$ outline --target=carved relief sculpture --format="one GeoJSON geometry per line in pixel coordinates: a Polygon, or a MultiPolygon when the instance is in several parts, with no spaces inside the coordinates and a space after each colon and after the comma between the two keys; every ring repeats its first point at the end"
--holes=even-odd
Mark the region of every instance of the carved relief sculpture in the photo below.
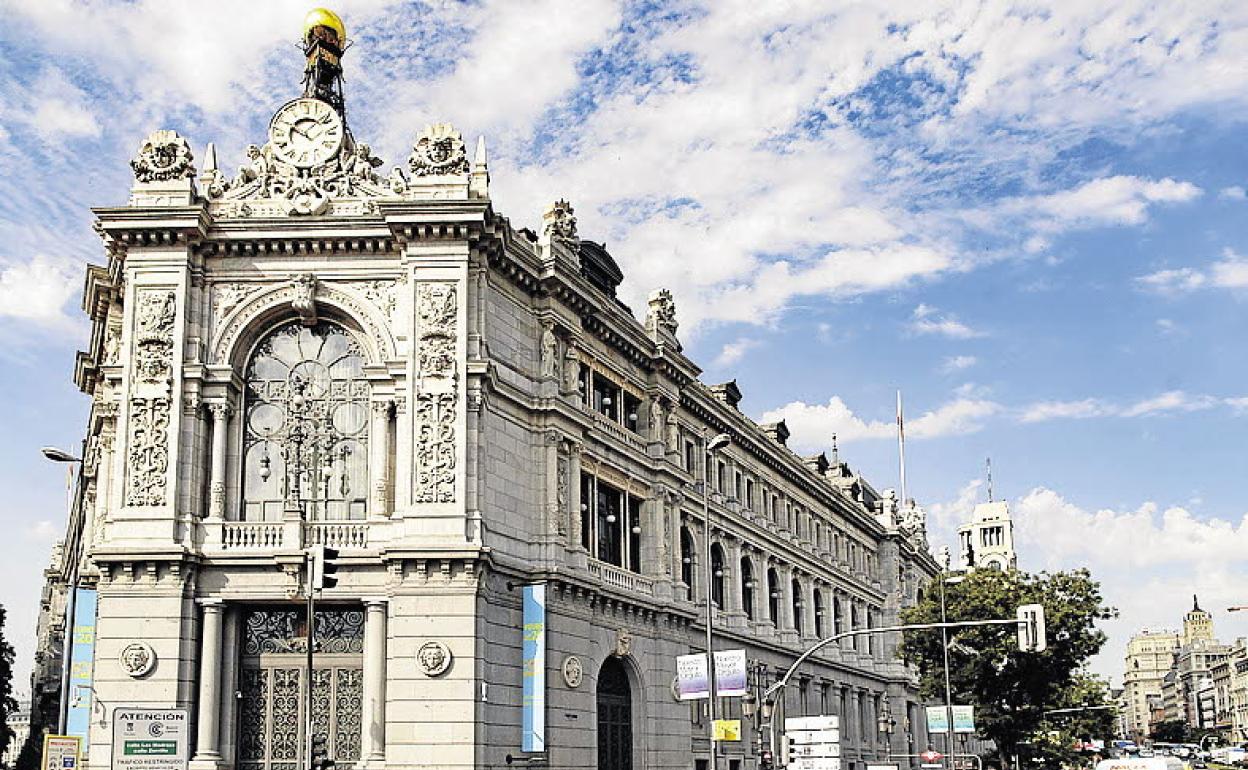
{"type": "Polygon", "coordinates": [[[417,393],[415,404],[416,434],[416,471],[414,497],[417,503],[438,503],[455,502],[455,473],[456,463],[455,418],[456,392],[441,393],[417,393]]]}
{"type": "Polygon", "coordinates": [[[452,284],[424,282],[419,285],[416,298],[418,319],[420,326],[419,338],[418,369],[422,377],[453,377],[455,373],[455,356],[457,305],[456,287],[452,284]]]}
{"type": "Polygon", "coordinates": [[[547,208],[543,216],[543,232],[552,241],[574,246],[579,245],[579,237],[577,233],[577,222],[572,205],[566,200],[560,199],[547,208]]]}
{"type": "Polygon", "coordinates": [[[300,321],[304,326],[315,326],[318,320],[315,299],[317,284],[317,278],[310,273],[297,276],[291,280],[291,284],[294,289],[294,296],[291,301],[292,308],[298,313],[300,321]]]}
{"type": "Polygon", "coordinates": [[[163,129],[154,132],[146,138],[140,147],[137,156],[130,161],[136,181],[143,183],[163,182],[180,179],[194,178],[195,172],[192,153],[186,140],[174,131],[163,129]]]}
{"type": "Polygon", "coordinates": [[[679,424],[674,410],[668,413],[666,420],[666,434],[665,449],[667,453],[672,453],[679,452],[679,424]]]}
{"type": "Polygon", "coordinates": [[[663,442],[665,434],[665,425],[662,405],[658,397],[651,397],[649,407],[649,415],[648,426],[651,441],[658,442],[663,442]]]}
{"type": "Polygon", "coordinates": [[[569,343],[564,357],[564,367],[563,371],[564,377],[563,389],[565,393],[575,393],[579,390],[581,371],[581,367],[579,355],[574,344],[569,343]]]}
{"type": "Polygon", "coordinates": [[[133,371],[130,401],[126,505],[164,505],[166,501],[167,471],[169,455],[168,438],[171,398],[173,337],[176,309],[174,292],[166,290],[142,290],[139,294],[135,324],[133,371]]]}
{"type": "Polygon", "coordinates": [[[569,492],[569,465],[568,458],[560,454],[557,461],[556,486],[556,530],[559,536],[567,536],[567,531],[569,492]]]}
{"type": "Polygon", "coordinates": [[[543,327],[540,343],[541,367],[541,378],[546,379],[557,379],[559,365],[558,358],[558,343],[551,323],[545,323],[543,327]]]}
{"type": "Polygon", "coordinates": [[[661,330],[675,336],[678,326],[674,298],[671,291],[667,289],[658,289],[650,293],[648,300],[648,307],[646,323],[647,328],[653,330],[661,330]]]}
{"type": "Polygon", "coordinates": [[[415,177],[464,174],[470,170],[462,135],[446,122],[427,126],[414,143],[413,150],[408,160],[409,169],[415,177]]]}

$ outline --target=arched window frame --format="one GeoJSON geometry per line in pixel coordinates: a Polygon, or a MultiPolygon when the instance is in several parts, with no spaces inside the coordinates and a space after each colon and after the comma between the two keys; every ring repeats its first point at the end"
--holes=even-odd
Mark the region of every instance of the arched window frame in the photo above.
{"type": "Polygon", "coordinates": [[[825,610],[823,599],[823,592],[819,587],[815,587],[812,594],[814,618],[815,635],[820,639],[825,638],[826,627],[824,622],[825,610]]]}
{"type": "Polygon", "coordinates": [[[753,563],[749,556],[742,556],[740,565],[742,606],[747,619],[753,620],[755,616],[754,608],[755,585],[753,563]]]}
{"type": "Polygon", "coordinates": [[[722,610],[724,606],[725,592],[725,576],[726,572],[725,557],[722,546],[716,542],[711,545],[711,566],[712,574],[711,595],[712,603],[722,610]]]}
{"type": "Polygon", "coordinates": [[[770,567],[767,571],[768,611],[768,619],[779,628],[780,622],[779,614],[781,593],[779,583],[779,577],[775,567],[770,567]]]}
{"type": "Polygon", "coordinates": [[[696,567],[696,547],[692,534],[687,526],[682,526],[680,532],[681,572],[681,578],[686,587],[686,597],[690,602],[694,599],[696,567]]]}

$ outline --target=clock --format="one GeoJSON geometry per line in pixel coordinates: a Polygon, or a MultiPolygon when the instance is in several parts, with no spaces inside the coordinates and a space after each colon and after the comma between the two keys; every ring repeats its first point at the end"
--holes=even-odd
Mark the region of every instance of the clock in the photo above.
{"type": "Polygon", "coordinates": [[[341,117],[330,105],[317,99],[301,98],[292,101],[281,107],[272,118],[269,129],[270,141],[274,155],[280,160],[300,168],[312,168],[323,164],[338,154],[342,147],[345,133],[341,117]]]}

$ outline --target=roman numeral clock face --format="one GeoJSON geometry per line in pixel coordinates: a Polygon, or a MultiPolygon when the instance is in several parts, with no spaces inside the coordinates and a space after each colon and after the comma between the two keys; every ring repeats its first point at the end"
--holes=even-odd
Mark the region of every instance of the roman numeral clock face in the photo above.
{"type": "Polygon", "coordinates": [[[301,168],[310,168],[324,164],[340,151],[344,138],[343,124],[340,117],[330,105],[317,99],[301,98],[290,102],[279,109],[271,121],[269,135],[274,155],[280,160],[301,168]]]}

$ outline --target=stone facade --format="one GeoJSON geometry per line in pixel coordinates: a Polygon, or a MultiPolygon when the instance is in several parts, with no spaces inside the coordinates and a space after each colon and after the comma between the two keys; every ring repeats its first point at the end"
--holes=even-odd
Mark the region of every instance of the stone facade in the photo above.
{"type": "MultiPolygon", "coordinates": [[[[888,626],[935,572],[920,515],[906,516],[843,463],[798,455],[785,445],[786,426],[759,426],[738,410],[739,390],[701,383],[697,366],[680,352],[673,296],[656,291],[643,324],[614,295],[622,275],[604,247],[578,237],[571,205],[563,201],[547,210],[541,234],[516,229],[491,206],[484,143],[470,163],[458,132],[440,123],[415,134],[411,158],[389,171],[348,133],[336,154],[302,156],[254,145],[236,175],[222,173],[211,145],[198,171],[185,141],[172,131],[157,132],[142,144],[129,206],[95,209],[108,260],[88,273],[84,304],[93,322],[91,346],[79,359],[77,383],[92,398],[87,549],[99,598],[89,767],[109,766],[111,710],[123,706],[186,707],[196,723],[193,768],[268,770],[298,759],[296,701],[303,688],[299,635],[305,547],[321,543],[341,549],[340,583],[321,596],[322,666],[312,684],[339,767],[436,768],[504,767],[520,756],[523,667],[521,585],[547,586],[546,752],[534,761],[561,769],[602,766],[599,679],[623,666],[632,744],[622,748],[637,768],[690,768],[709,751],[703,713],[672,695],[676,656],[703,649],[702,597],[714,593],[716,648],[746,648],[759,687],[774,680],[806,645],[835,631],[888,626]],[[704,437],[723,432],[733,441],[705,463],[704,437]],[[707,537],[712,540],[713,586],[702,579],[707,537]],[[710,524],[703,518],[703,479],[709,479],[710,524]]],[[[786,700],[789,714],[840,713],[846,770],[886,756],[878,714],[893,714],[892,752],[911,755],[928,746],[914,675],[894,657],[898,636],[879,634],[828,649],[804,668],[786,700]]],[[[725,762],[756,766],[755,730],[747,725],[744,742],[724,745],[725,762]]],[[[285,105],[274,125],[299,125],[305,106],[285,105]]],[[[741,717],[741,700],[725,699],[726,716],[741,717]]]]}
{"type": "Polygon", "coordinates": [[[1163,679],[1172,666],[1180,643],[1180,635],[1173,631],[1144,631],[1132,637],[1128,643],[1125,661],[1124,688],[1124,698],[1126,705],[1126,717],[1127,737],[1137,741],[1142,741],[1150,736],[1152,723],[1150,699],[1161,700],[1163,679]]]}
{"type": "Polygon", "coordinates": [[[997,501],[977,504],[974,509],[971,521],[958,528],[961,549],[960,560],[964,568],[969,570],[979,568],[1004,570],[1017,568],[1017,558],[1014,546],[1013,524],[1007,501],[997,501]]]}

